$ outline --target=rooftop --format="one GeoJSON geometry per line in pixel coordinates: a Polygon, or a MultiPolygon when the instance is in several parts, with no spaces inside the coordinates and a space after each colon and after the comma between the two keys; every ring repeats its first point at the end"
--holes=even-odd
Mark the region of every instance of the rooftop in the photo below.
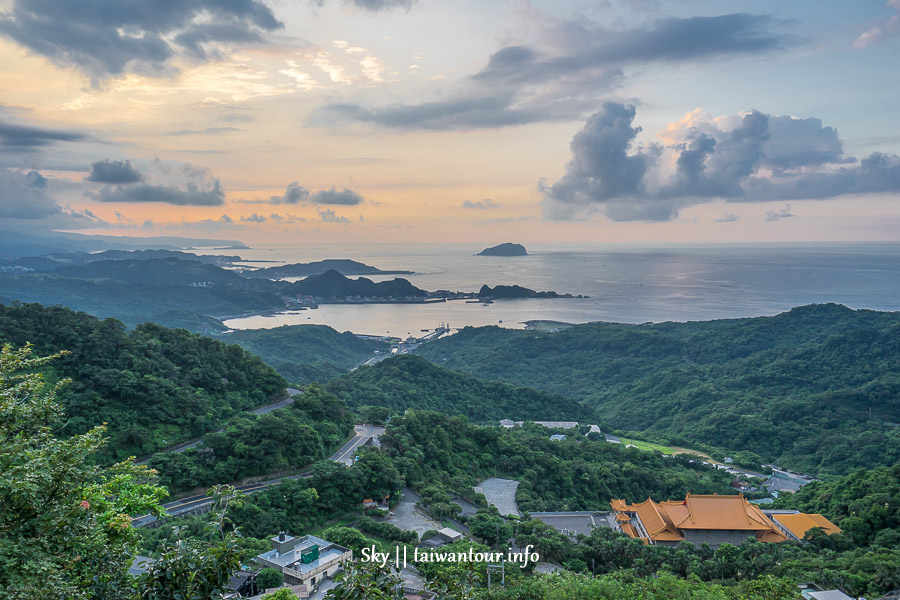
{"type": "Polygon", "coordinates": [[[296,545],[290,550],[286,552],[279,552],[276,548],[258,556],[258,558],[276,564],[282,568],[289,568],[302,573],[309,572],[338,558],[345,553],[347,549],[312,535],[308,535],[298,539],[296,545]],[[319,558],[305,564],[301,562],[301,552],[313,546],[319,546],[319,558]]]}
{"type": "Polygon", "coordinates": [[[820,527],[827,534],[841,533],[842,530],[821,514],[778,514],[772,515],[772,518],[777,521],[795,536],[799,539],[802,540],[806,532],[813,527],[820,527]]]}
{"type": "Polygon", "coordinates": [[[638,533],[638,528],[626,513],[634,513],[652,541],[676,542],[685,540],[684,530],[713,530],[744,531],[755,533],[760,542],[782,542],[787,538],[776,529],[775,524],[755,505],[748,503],[743,495],[729,496],[688,494],[683,501],[665,501],[658,504],[651,499],[630,506],[620,499],[611,500],[610,505],[617,512],[616,519],[627,534],[633,537],[644,537],[638,533]]]}

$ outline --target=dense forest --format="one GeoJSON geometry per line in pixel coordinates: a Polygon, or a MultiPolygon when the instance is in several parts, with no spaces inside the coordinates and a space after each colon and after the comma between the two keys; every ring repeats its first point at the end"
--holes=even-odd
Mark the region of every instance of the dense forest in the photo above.
{"type": "Polygon", "coordinates": [[[463,415],[480,422],[507,419],[519,420],[594,421],[593,411],[563,396],[504,383],[483,381],[469,375],[439,367],[417,356],[404,354],[356,370],[342,377],[331,380],[325,387],[353,407],[372,406],[384,407],[395,413],[401,413],[409,408],[432,410],[452,415],[463,415]]]}
{"type": "Polygon", "coordinates": [[[390,344],[373,340],[362,339],[349,332],[340,333],[329,327],[321,325],[297,325],[266,329],[234,331],[217,338],[229,343],[233,343],[258,356],[292,382],[301,383],[313,381],[322,382],[344,373],[358,363],[373,356],[374,351],[389,352],[390,344]]]}
{"type": "Polygon", "coordinates": [[[798,491],[778,499],[774,507],[799,509],[803,512],[823,514],[843,529],[843,533],[859,546],[871,544],[879,547],[900,549],[900,462],[890,467],[858,470],[844,477],[829,482],[815,481],[803,487],[798,491]]]}
{"type": "Polygon", "coordinates": [[[611,498],[624,498],[628,501],[644,501],[648,496],[658,500],[681,497],[689,491],[696,493],[728,493],[731,478],[725,473],[681,455],[669,457],[575,435],[560,443],[550,439],[551,430],[533,424],[511,429],[492,426],[484,427],[473,424],[463,417],[452,417],[435,412],[409,410],[404,415],[392,418],[381,440],[382,447],[391,458],[409,486],[420,489],[438,481],[455,492],[466,494],[481,479],[494,476],[508,476],[521,481],[516,498],[521,510],[533,511],[554,510],[606,510],[611,498]]]}
{"type": "Polygon", "coordinates": [[[273,397],[284,393],[286,383],[272,368],[239,347],[190,333],[146,323],[129,332],[120,321],[112,319],[100,320],[87,314],[60,307],[44,307],[37,304],[15,304],[10,306],[0,305],[0,341],[19,347],[31,342],[37,354],[47,355],[63,351],[67,353],[45,367],[47,378],[53,382],[66,377],[73,381],[59,392],[67,417],[60,432],[66,435],[81,433],[102,422],[107,422],[110,441],[98,456],[104,463],[131,455],[141,456],[215,429],[228,418],[240,412],[263,404],[273,397]]]}
{"type": "Polygon", "coordinates": [[[352,415],[341,400],[312,384],[287,407],[261,415],[243,413],[231,419],[223,431],[204,435],[199,446],[180,452],[164,452],[153,455],[148,464],[159,472],[159,481],[173,493],[200,486],[204,488],[223,482],[236,482],[247,477],[296,471],[328,456],[350,437],[354,422],[352,415]]]}
{"type": "Polygon", "coordinates": [[[900,377],[900,314],[851,309],[833,304],[800,307],[774,317],[633,325],[594,322],[555,332],[519,331],[491,327],[467,328],[456,335],[423,346],[417,352],[437,364],[485,378],[504,380],[561,394],[595,407],[605,423],[623,431],[641,431],[677,445],[754,452],[766,460],[818,474],[844,473],[863,465],[890,465],[900,460],[900,377]]]}

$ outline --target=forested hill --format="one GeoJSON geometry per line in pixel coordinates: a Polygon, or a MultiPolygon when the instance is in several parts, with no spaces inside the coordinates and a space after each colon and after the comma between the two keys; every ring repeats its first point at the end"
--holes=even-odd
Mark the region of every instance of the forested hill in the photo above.
{"type": "Polygon", "coordinates": [[[475,421],[495,421],[506,418],[516,420],[543,420],[596,422],[594,412],[573,400],[559,395],[500,382],[483,381],[466,374],[445,369],[414,355],[400,355],[368,367],[362,367],[345,376],[331,380],[326,386],[327,390],[337,395],[351,407],[370,406],[386,407],[396,414],[411,408],[436,411],[450,415],[464,415],[475,421]]]}
{"type": "Polygon", "coordinates": [[[235,331],[216,337],[226,342],[238,344],[246,350],[257,355],[291,381],[302,384],[312,381],[322,382],[344,373],[361,361],[374,355],[374,351],[389,352],[390,344],[373,340],[362,339],[349,332],[340,333],[330,327],[322,325],[293,325],[269,329],[235,331]]]}
{"type": "Polygon", "coordinates": [[[66,435],[83,432],[93,426],[107,421],[110,440],[99,459],[107,461],[133,455],[140,456],[217,428],[224,420],[240,411],[264,404],[271,396],[283,393],[286,383],[272,368],[238,346],[149,323],[127,332],[121,322],[113,319],[100,320],[87,314],[60,307],[44,307],[38,304],[0,305],[0,342],[18,347],[32,342],[37,356],[66,350],[71,353],[50,363],[45,374],[51,382],[65,377],[73,380],[59,394],[65,408],[65,426],[60,433],[66,435]]]}
{"type": "Polygon", "coordinates": [[[861,466],[890,465],[900,460],[900,334],[900,313],[853,310],[836,304],[802,306],[777,316],[700,322],[633,325],[595,322],[552,333],[494,328],[466,328],[458,334],[423,346],[419,354],[442,366],[462,370],[485,379],[500,379],[578,398],[595,407],[606,423],[623,430],[643,430],[673,443],[756,453],[762,458],[815,473],[844,473],[861,466]]]}

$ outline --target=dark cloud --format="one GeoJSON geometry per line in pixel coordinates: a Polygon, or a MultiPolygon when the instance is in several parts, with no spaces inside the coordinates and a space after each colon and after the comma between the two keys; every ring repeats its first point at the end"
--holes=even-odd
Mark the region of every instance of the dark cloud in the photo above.
{"type": "Polygon", "coordinates": [[[310,198],[310,192],[308,188],[301,186],[296,182],[292,182],[287,187],[284,194],[281,196],[271,196],[269,200],[269,204],[302,204],[308,202],[310,198]]]}
{"type": "Polygon", "coordinates": [[[105,187],[100,192],[87,195],[95,200],[102,202],[140,203],[157,202],[185,206],[189,205],[200,206],[214,206],[223,205],[225,200],[224,193],[219,180],[215,179],[212,184],[204,187],[192,182],[188,183],[184,189],[166,185],[153,185],[145,183],[126,186],[122,185],[105,187]]]}
{"type": "Polygon", "coordinates": [[[853,193],[900,192],[900,156],[874,153],[860,161],[844,155],[841,142],[833,128],[822,126],[821,120],[771,116],[755,110],[738,117],[713,119],[696,111],[662,132],[667,144],[634,145],[641,128],[633,126],[635,108],[608,102],[599,113],[593,114],[571,142],[572,157],[562,178],[551,185],[539,181],[545,218],[572,219],[599,210],[614,221],[662,221],[676,218],[681,208],[715,199],[733,202],[763,202],[775,200],[822,199],[853,193]]]}
{"type": "Polygon", "coordinates": [[[350,223],[349,219],[343,216],[336,215],[335,211],[328,209],[317,209],[320,218],[323,222],[344,223],[350,223]]]}
{"type": "Polygon", "coordinates": [[[503,48],[493,54],[482,70],[464,79],[458,92],[447,98],[415,104],[398,104],[374,108],[348,103],[337,103],[326,106],[312,120],[324,125],[335,118],[372,123],[390,128],[453,129],[487,128],[572,118],[582,115],[623,78],[623,68],[632,63],[697,61],[744,54],[775,51],[786,44],[785,38],[772,32],[780,24],[770,16],[731,14],[712,17],[673,18],[658,21],[648,26],[627,30],[610,30],[584,18],[570,21],[554,21],[544,29],[542,47],[517,45],[503,48]]]}
{"type": "Polygon", "coordinates": [[[257,213],[254,213],[248,217],[240,217],[241,222],[263,223],[267,221],[266,217],[262,215],[258,215],[257,213]]]}
{"type": "Polygon", "coordinates": [[[490,198],[478,201],[467,200],[462,203],[462,208],[473,209],[478,209],[480,210],[496,208],[500,206],[491,199],[490,198]]]}
{"type": "Polygon", "coordinates": [[[331,189],[317,191],[311,194],[310,198],[310,202],[315,204],[338,205],[343,205],[348,206],[362,204],[365,200],[362,196],[352,190],[345,188],[338,190],[334,187],[329,188],[331,189]]]}
{"type": "Polygon", "coordinates": [[[140,171],[133,167],[129,161],[115,161],[107,159],[102,161],[92,162],[90,173],[86,178],[87,181],[112,184],[122,184],[135,183],[143,180],[143,176],[140,171]]]}
{"type": "Polygon", "coordinates": [[[266,202],[270,204],[318,204],[351,206],[363,203],[365,199],[355,191],[345,188],[339,190],[334,186],[329,189],[320,190],[313,192],[293,181],[287,187],[284,193],[280,196],[271,196],[268,200],[252,201],[245,201],[249,203],[266,202]]]}
{"type": "Polygon", "coordinates": [[[4,35],[33,52],[47,57],[63,66],[76,66],[96,81],[110,75],[132,72],[158,74],[171,70],[168,61],[177,55],[188,55],[199,58],[215,57],[217,44],[261,41],[264,34],[283,27],[267,5],[258,0],[94,0],[86,3],[63,0],[13,0],[11,9],[0,17],[0,35],[4,35]]]}
{"type": "Polygon", "coordinates": [[[31,219],[41,219],[61,212],[61,208],[47,193],[47,179],[35,171],[23,173],[6,169],[0,169],[0,218],[31,219]]]}
{"type": "Polygon", "coordinates": [[[791,213],[790,205],[787,205],[786,207],[778,211],[772,210],[766,212],[765,221],[772,222],[780,220],[786,218],[794,217],[795,215],[791,213]]]}
{"type": "Polygon", "coordinates": [[[739,220],[740,216],[734,213],[725,213],[721,218],[715,219],[714,223],[724,223],[733,222],[739,220]]]}
{"type": "Polygon", "coordinates": [[[16,150],[26,150],[46,146],[56,142],[78,141],[85,139],[86,135],[82,133],[5,123],[0,122],[0,146],[16,150]]]}

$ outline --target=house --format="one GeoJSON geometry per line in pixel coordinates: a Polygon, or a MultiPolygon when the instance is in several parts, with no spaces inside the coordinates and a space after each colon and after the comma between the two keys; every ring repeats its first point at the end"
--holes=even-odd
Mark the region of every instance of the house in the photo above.
{"type": "Polygon", "coordinates": [[[815,527],[821,528],[826,534],[830,535],[843,532],[842,530],[821,514],[814,514],[795,513],[791,514],[771,514],[769,515],[778,528],[788,539],[796,541],[802,541],[807,531],[815,527]]]}
{"type": "Polygon", "coordinates": [[[222,597],[226,600],[253,596],[257,594],[259,590],[256,584],[256,577],[259,571],[241,571],[234,571],[226,587],[225,595],[222,597]]]}
{"type": "Polygon", "coordinates": [[[688,493],[683,501],[666,501],[658,503],[649,498],[641,503],[630,505],[617,498],[610,502],[614,512],[617,528],[631,537],[642,540],[646,544],[672,546],[684,541],[699,545],[705,542],[714,548],[724,543],[739,545],[748,537],[752,536],[762,542],[781,542],[787,539],[774,523],[755,505],[748,502],[743,495],[696,495],[688,493]]]}
{"type": "Polygon", "coordinates": [[[348,561],[352,560],[352,550],[311,535],[296,538],[281,531],[278,536],[271,538],[273,549],[256,557],[256,562],[261,568],[270,567],[283,572],[285,584],[292,586],[304,586],[312,590],[327,577],[332,577],[348,561]]]}
{"type": "Polygon", "coordinates": [[[566,440],[566,436],[561,434],[555,434],[550,436],[550,439],[554,441],[564,441],[566,440]]]}

